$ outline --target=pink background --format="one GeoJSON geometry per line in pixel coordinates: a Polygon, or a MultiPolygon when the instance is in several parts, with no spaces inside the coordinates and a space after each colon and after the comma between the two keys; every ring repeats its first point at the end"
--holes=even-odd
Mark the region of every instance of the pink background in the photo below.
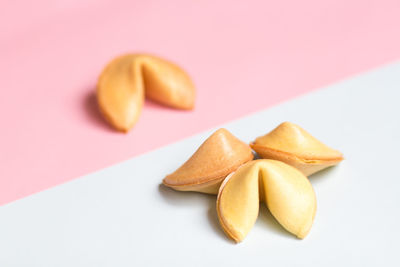
{"type": "Polygon", "coordinates": [[[300,1],[189,1],[122,1],[68,0],[58,1],[43,0],[39,1],[3,1],[0,5],[0,124],[0,205],[72,179],[183,138],[219,124],[268,107],[279,102],[379,65],[398,59],[400,55],[400,1],[331,0],[327,1],[308,0],[300,1]],[[93,92],[97,76],[108,60],[121,53],[130,51],[155,53],[177,62],[191,74],[198,88],[197,108],[192,112],[178,111],[147,103],[138,124],[131,132],[125,135],[114,131],[99,117],[93,92]]]}

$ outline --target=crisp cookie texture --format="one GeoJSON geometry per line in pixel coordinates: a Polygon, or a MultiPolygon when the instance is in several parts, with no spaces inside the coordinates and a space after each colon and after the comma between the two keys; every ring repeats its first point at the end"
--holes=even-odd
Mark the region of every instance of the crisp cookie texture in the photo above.
{"type": "Polygon", "coordinates": [[[252,143],[250,145],[257,153],[262,158],[279,160],[295,167],[308,176],[327,167],[336,165],[344,159],[342,153],[327,146],[318,140],[299,126],[289,122],[284,122],[267,134],[258,138],[252,143]]]}
{"type": "Polygon", "coordinates": [[[296,236],[301,239],[307,235],[311,228],[316,212],[316,199],[314,191],[308,179],[299,171],[291,166],[279,161],[262,159],[249,162],[240,167],[236,172],[228,176],[223,182],[220,188],[217,199],[217,211],[220,223],[225,233],[236,242],[242,241],[246,236],[253,226],[258,216],[260,201],[264,201],[271,213],[285,229],[296,236]]]}
{"type": "Polygon", "coordinates": [[[222,128],[213,133],[182,166],[173,173],[164,178],[163,184],[176,190],[183,191],[195,191],[212,194],[217,194],[220,185],[223,179],[230,173],[234,171],[243,164],[253,159],[253,155],[250,146],[238,139],[225,129],[222,128]]]}
{"type": "Polygon", "coordinates": [[[118,130],[125,132],[132,128],[139,118],[143,104],[145,96],[154,101],[173,108],[190,110],[194,108],[195,96],[195,87],[188,74],[175,64],[157,57],[143,54],[128,54],[116,58],[109,63],[100,75],[97,86],[97,98],[101,113],[112,126],[118,130]]]}

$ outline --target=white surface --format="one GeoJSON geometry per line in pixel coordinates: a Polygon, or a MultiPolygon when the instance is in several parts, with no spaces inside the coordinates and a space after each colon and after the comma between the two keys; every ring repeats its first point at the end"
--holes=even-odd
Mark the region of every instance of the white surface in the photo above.
{"type": "Polygon", "coordinates": [[[400,129],[399,117],[400,111],[400,62],[315,92],[225,125],[234,134],[247,142],[271,130],[282,121],[291,121],[299,124],[322,141],[344,153],[346,160],[339,166],[310,177],[317,195],[318,207],[316,218],[309,236],[303,241],[298,240],[286,232],[278,225],[265,208],[261,209],[260,215],[253,229],[243,242],[236,245],[225,237],[219,226],[215,209],[215,197],[201,194],[176,192],[160,185],[162,178],[183,163],[212,131],[206,132],[68,183],[7,205],[0,207],[0,266],[217,266],[400,266],[400,261],[398,257],[400,234],[400,178],[399,169],[400,129]]]}

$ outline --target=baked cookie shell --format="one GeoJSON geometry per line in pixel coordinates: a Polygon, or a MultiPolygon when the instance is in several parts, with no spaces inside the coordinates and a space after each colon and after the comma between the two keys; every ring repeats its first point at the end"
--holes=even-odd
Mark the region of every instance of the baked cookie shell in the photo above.
{"type": "Polygon", "coordinates": [[[314,191],[306,176],[293,167],[280,161],[262,159],[249,162],[245,164],[234,173],[228,176],[221,185],[217,199],[217,210],[220,223],[225,233],[232,239],[237,242],[242,241],[246,236],[253,226],[258,216],[260,201],[265,202],[271,213],[284,228],[296,236],[301,239],[307,235],[311,228],[316,212],[316,199],[314,191]]]}
{"type": "Polygon", "coordinates": [[[195,98],[195,87],[190,77],[185,71],[175,64],[169,61],[153,56],[145,54],[128,54],[113,59],[103,70],[99,78],[97,86],[97,99],[100,110],[107,121],[116,129],[120,131],[126,132],[134,126],[138,120],[143,106],[144,98],[146,97],[156,102],[173,108],[189,110],[194,108],[195,98]]]}
{"type": "Polygon", "coordinates": [[[250,146],[238,139],[225,129],[219,129],[208,138],[184,164],[173,173],[164,178],[163,184],[180,191],[195,191],[213,194],[217,194],[221,182],[228,174],[234,171],[243,164],[253,159],[253,155],[250,146]]]}
{"type": "Polygon", "coordinates": [[[279,160],[295,167],[308,176],[325,168],[336,165],[344,159],[342,153],[327,146],[318,140],[300,127],[290,122],[285,122],[280,125],[269,133],[256,139],[250,146],[262,158],[279,160]]]}

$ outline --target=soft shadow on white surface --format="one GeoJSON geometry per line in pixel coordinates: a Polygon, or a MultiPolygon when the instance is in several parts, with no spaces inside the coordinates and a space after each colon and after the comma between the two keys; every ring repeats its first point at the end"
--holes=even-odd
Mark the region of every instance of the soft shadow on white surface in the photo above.
{"type": "Polygon", "coordinates": [[[186,206],[190,205],[190,203],[194,201],[198,201],[200,194],[195,192],[179,192],[172,189],[163,185],[164,184],[159,184],[158,190],[161,195],[166,202],[172,205],[181,206],[186,206]]]}
{"type": "Polygon", "coordinates": [[[205,206],[207,211],[206,215],[210,226],[213,230],[219,237],[224,239],[229,242],[229,241],[233,242],[225,235],[219,223],[218,217],[216,209],[216,196],[212,195],[204,194],[196,192],[180,192],[172,189],[161,184],[160,184],[158,188],[161,195],[166,202],[172,205],[179,206],[191,206],[194,202],[198,202],[200,198],[202,202],[205,202],[205,206]]]}
{"type": "MultiPolygon", "coordinates": [[[[323,183],[332,176],[332,177],[339,171],[338,168],[342,167],[339,165],[340,166],[335,166],[329,167],[309,176],[309,180],[313,186],[314,187],[319,184],[322,183],[323,183]]],[[[339,163],[342,164],[343,164],[343,162],[339,163]]]]}
{"type": "Polygon", "coordinates": [[[214,199],[210,196],[209,195],[210,201],[210,203],[209,208],[207,214],[209,223],[214,231],[214,233],[218,234],[221,238],[233,244],[235,244],[235,242],[227,237],[223,231],[220,225],[218,218],[216,207],[216,199],[214,199]]]}
{"type": "MultiPolygon", "coordinates": [[[[207,213],[207,217],[209,222],[210,228],[212,228],[214,232],[222,238],[231,243],[236,245],[236,243],[227,237],[223,231],[220,225],[216,209],[216,196],[210,195],[194,192],[180,192],[160,184],[159,187],[159,192],[165,200],[168,203],[175,206],[190,206],[194,204],[194,202],[198,203],[200,198],[202,202],[206,202],[208,206],[207,213]]],[[[260,206],[259,215],[257,219],[257,223],[260,224],[261,222],[261,227],[267,231],[276,235],[288,238],[296,239],[293,235],[286,231],[272,215],[264,203],[260,202],[260,206]]]]}

